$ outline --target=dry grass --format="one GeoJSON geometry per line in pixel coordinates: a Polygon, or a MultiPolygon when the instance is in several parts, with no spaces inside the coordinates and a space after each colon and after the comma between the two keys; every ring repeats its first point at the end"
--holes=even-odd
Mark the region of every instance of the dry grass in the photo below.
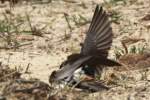
{"type": "MultiPolygon", "coordinates": [[[[131,66],[126,65],[121,68],[111,69],[107,68],[103,71],[101,79],[105,80],[107,85],[112,88],[108,91],[102,91],[98,93],[93,94],[78,92],[74,91],[70,92],[69,89],[64,89],[60,92],[50,97],[55,100],[59,100],[60,98],[68,100],[84,100],[82,99],[91,100],[119,100],[121,99],[126,100],[132,99],[139,100],[143,99],[149,100],[149,82],[150,78],[149,65],[149,58],[142,58],[137,61],[135,65],[129,64],[133,59],[145,52],[149,52],[150,44],[150,35],[149,37],[150,29],[150,19],[149,15],[150,11],[149,7],[150,5],[149,0],[83,0],[79,1],[75,0],[50,0],[50,2],[46,4],[32,3],[25,4],[21,3],[14,5],[12,9],[8,4],[0,4],[0,43],[0,61],[8,65],[12,68],[21,68],[25,73],[27,68],[30,74],[22,74],[21,77],[28,79],[33,78],[37,78],[45,82],[48,82],[48,78],[51,72],[55,69],[57,69],[61,62],[65,60],[68,55],[72,53],[76,53],[80,51],[80,43],[82,43],[91,20],[92,15],[96,4],[98,3],[101,4],[108,13],[112,22],[112,25],[114,33],[114,39],[112,47],[110,51],[110,58],[118,60],[118,59],[122,59],[122,56],[135,55],[137,56],[126,57],[122,62],[126,63],[131,66]]],[[[16,71],[15,69],[14,71],[6,72],[4,76],[11,79],[16,71]]]]}

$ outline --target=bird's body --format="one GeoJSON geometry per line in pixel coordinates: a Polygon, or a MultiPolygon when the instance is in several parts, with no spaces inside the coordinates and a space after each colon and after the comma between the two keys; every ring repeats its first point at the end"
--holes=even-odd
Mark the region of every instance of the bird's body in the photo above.
{"type": "Polygon", "coordinates": [[[95,71],[96,71],[96,67],[99,66],[99,69],[103,69],[99,65],[111,66],[120,65],[120,64],[107,58],[108,54],[108,50],[109,50],[112,44],[112,39],[113,35],[112,33],[112,29],[110,25],[110,20],[109,22],[108,17],[105,11],[103,11],[102,7],[100,7],[97,5],[93,16],[91,24],[88,31],[84,42],[82,46],[81,51],[79,54],[73,54],[69,56],[68,56],[67,60],[62,63],[59,70],[57,71],[52,72],[51,76],[50,77],[50,82],[64,80],[68,81],[72,80],[77,69],[79,69],[83,70],[84,74],[86,74],[92,77],[94,77],[95,71]]]}

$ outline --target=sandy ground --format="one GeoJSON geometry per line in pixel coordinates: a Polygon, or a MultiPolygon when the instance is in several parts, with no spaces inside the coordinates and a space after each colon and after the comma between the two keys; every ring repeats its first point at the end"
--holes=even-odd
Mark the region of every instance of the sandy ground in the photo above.
{"type": "MultiPolygon", "coordinates": [[[[22,47],[16,50],[17,51],[11,50],[0,50],[0,61],[4,63],[9,65],[13,68],[17,68],[24,72],[29,64],[29,70],[30,74],[24,74],[23,77],[30,78],[37,78],[43,81],[48,82],[48,78],[51,72],[59,67],[62,61],[64,61],[69,54],[79,52],[80,48],[79,44],[84,40],[85,33],[87,30],[96,4],[99,3],[101,4],[105,1],[97,0],[63,0],[65,1],[59,0],[53,1],[51,3],[42,5],[38,4],[30,5],[23,5],[17,4],[14,8],[10,10],[8,5],[0,8],[0,16],[4,13],[8,10],[11,12],[11,16],[17,19],[23,20],[24,24],[19,26],[19,30],[30,30],[29,25],[26,19],[26,14],[30,15],[31,24],[37,28],[46,27],[41,31],[44,32],[43,37],[34,36],[23,33],[24,38],[27,35],[33,38],[32,42],[31,40],[32,45],[22,47]],[[70,26],[71,24],[71,29],[70,29],[66,20],[64,16],[64,13],[68,15],[70,26]],[[75,23],[75,19],[79,24],[75,23]],[[80,17],[82,15],[83,19],[80,17]]],[[[140,41],[134,45],[140,46],[145,45],[149,46],[150,38],[150,29],[149,31],[150,24],[150,20],[146,21],[142,21],[140,20],[150,12],[150,5],[149,0],[138,0],[135,2],[131,2],[135,0],[129,0],[125,6],[121,3],[116,5],[108,4],[107,3],[103,5],[106,10],[110,13],[113,12],[118,12],[120,17],[117,19],[117,23],[113,23],[112,25],[114,32],[114,41],[111,52],[110,57],[113,58],[115,54],[113,54],[115,47],[122,47],[120,41],[126,37],[129,38],[144,38],[146,42],[140,41]]],[[[0,18],[0,20],[4,19],[3,15],[0,18]]],[[[9,14],[6,15],[10,16],[9,14]]]]}

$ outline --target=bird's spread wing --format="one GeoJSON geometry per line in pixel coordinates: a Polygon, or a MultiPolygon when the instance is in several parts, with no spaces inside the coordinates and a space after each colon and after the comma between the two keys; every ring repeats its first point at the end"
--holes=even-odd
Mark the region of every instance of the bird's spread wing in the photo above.
{"type": "Polygon", "coordinates": [[[110,20],[109,22],[108,17],[106,13],[102,8],[97,5],[93,16],[91,24],[87,33],[87,35],[81,50],[81,54],[86,55],[94,55],[98,56],[98,55],[102,56],[107,57],[108,51],[110,49],[112,42],[112,29],[110,25],[110,20]]]}

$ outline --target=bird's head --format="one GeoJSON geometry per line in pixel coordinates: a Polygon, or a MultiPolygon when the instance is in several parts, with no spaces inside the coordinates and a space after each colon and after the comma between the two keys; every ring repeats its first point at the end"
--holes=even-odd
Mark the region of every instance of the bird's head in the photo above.
{"type": "Polygon", "coordinates": [[[56,84],[61,84],[62,83],[70,80],[70,77],[65,77],[61,79],[58,74],[59,71],[53,71],[50,76],[49,78],[49,82],[51,85],[56,84]]]}
{"type": "Polygon", "coordinates": [[[63,83],[63,80],[61,80],[57,79],[57,71],[53,71],[49,77],[49,82],[52,88],[53,86],[54,90],[58,90],[58,89],[66,87],[64,86],[66,85],[61,83],[63,83]]]}
{"type": "MultiPolygon", "coordinates": [[[[57,76],[57,72],[58,71],[54,70],[49,77],[49,82],[50,84],[54,83],[58,83],[57,76]]],[[[66,61],[62,62],[62,63],[59,68],[59,69],[63,68],[66,64],[66,61]]]]}

